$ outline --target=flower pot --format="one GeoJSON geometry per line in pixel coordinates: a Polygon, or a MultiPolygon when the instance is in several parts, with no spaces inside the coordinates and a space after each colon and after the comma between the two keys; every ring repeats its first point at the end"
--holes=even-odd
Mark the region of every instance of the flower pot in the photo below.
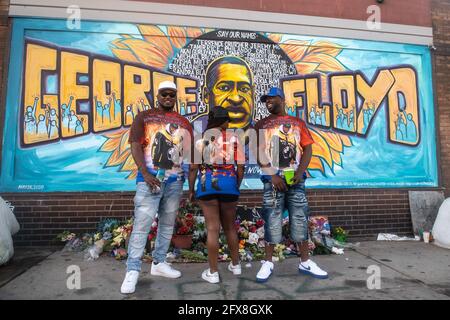
{"type": "Polygon", "coordinates": [[[173,235],[172,238],[172,243],[174,247],[181,249],[187,249],[191,248],[192,244],[192,235],[173,235]]]}

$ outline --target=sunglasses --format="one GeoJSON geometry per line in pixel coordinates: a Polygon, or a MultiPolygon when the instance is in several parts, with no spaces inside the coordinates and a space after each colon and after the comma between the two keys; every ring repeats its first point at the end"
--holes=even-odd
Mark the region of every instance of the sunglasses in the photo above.
{"type": "Polygon", "coordinates": [[[161,96],[165,98],[169,96],[170,98],[174,98],[176,97],[176,93],[172,92],[163,92],[162,94],[161,92],[161,96]]]}

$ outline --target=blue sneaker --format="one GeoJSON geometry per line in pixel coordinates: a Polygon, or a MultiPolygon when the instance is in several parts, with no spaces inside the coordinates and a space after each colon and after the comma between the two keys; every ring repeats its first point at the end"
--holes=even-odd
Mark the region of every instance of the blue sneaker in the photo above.
{"type": "Polygon", "coordinates": [[[272,262],[263,260],[262,262],[261,260],[262,265],[261,268],[257,274],[256,279],[257,282],[266,282],[269,278],[271,275],[273,271],[274,265],[272,262]]]}
{"type": "Polygon", "coordinates": [[[317,264],[310,259],[308,259],[308,260],[299,264],[299,273],[303,274],[307,274],[319,279],[327,279],[328,277],[328,273],[317,266],[317,264]]]}

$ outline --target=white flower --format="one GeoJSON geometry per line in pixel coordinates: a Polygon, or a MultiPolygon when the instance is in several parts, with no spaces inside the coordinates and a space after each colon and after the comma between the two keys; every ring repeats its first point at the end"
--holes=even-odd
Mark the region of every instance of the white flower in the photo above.
{"type": "Polygon", "coordinates": [[[261,227],[256,230],[256,234],[257,234],[259,238],[264,238],[265,233],[264,230],[264,226],[261,227]]]}
{"type": "Polygon", "coordinates": [[[194,216],[195,220],[197,224],[204,224],[205,222],[205,217],[203,216],[194,216]]]}
{"type": "Polygon", "coordinates": [[[253,244],[257,244],[259,240],[259,237],[257,233],[249,233],[249,236],[248,243],[253,244]]]}
{"type": "Polygon", "coordinates": [[[344,250],[340,248],[334,247],[333,246],[331,251],[336,254],[340,255],[344,254],[344,250]]]}

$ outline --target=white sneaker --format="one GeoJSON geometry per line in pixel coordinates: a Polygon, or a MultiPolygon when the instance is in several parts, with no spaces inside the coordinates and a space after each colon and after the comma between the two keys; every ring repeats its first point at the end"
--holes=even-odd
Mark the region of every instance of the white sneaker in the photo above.
{"type": "Polygon", "coordinates": [[[261,260],[262,265],[261,268],[257,274],[256,278],[257,282],[266,282],[272,274],[274,266],[273,262],[263,260],[262,262],[261,260]]]}
{"type": "Polygon", "coordinates": [[[135,292],[135,288],[138,281],[139,276],[139,272],[134,270],[127,272],[124,280],[121,287],[121,293],[124,294],[131,294],[135,292]]]}
{"type": "Polygon", "coordinates": [[[234,274],[235,275],[241,275],[242,271],[240,263],[236,264],[238,265],[233,265],[231,261],[228,266],[228,270],[234,274]]]}
{"type": "Polygon", "coordinates": [[[307,274],[319,279],[324,279],[328,278],[328,273],[317,266],[317,264],[310,259],[308,259],[308,260],[304,262],[300,262],[299,267],[299,272],[305,274],[307,274]]]}
{"type": "Polygon", "coordinates": [[[153,261],[152,263],[151,270],[151,275],[158,276],[160,276],[170,278],[178,278],[181,276],[181,272],[172,268],[171,264],[170,264],[165,261],[157,264],[156,265],[153,261]]]}
{"type": "Polygon", "coordinates": [[[220,281],[219,273],[217,271],[213,273],[210,273],[210,269],[209,268],[205,270],[204,270],[202,274],[202,278],[206,281],[210,283],[216,284],[214,283],[219,283],[220,281]]]}

